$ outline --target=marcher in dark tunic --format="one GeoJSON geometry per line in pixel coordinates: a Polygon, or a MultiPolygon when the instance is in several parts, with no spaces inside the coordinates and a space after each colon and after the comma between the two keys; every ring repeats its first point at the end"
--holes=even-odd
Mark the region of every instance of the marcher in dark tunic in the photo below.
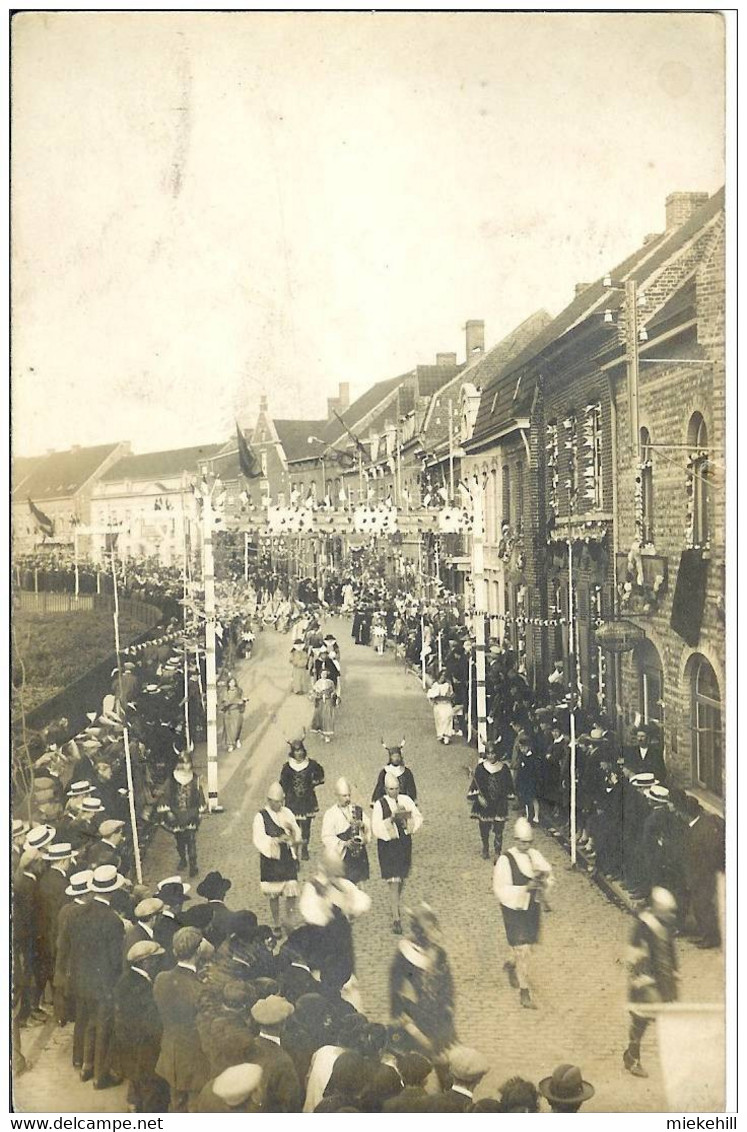
{"type": "Polygon", "coordinates": [[[442,937],[436,916],[428,906],[423,905],[414,913],[409,935],[401,941],[390,970],[390,1011],[392,1019],[406,1031],[412,1048],[437,1061],[443,1061],[443,1053],[456,1042],[456,1032],[454,1018],[454,985],[449,961],[442,944],[442,937]]]}
{"type": "Polygon", "coordinates": [[[167,782],[157,810],[164,828],[174,834],[179,858],[178,867],[184,870],[189,862],[189,876],[197,876],[198,870],[196,834],[200,824],[201,816],[206,810],[206,804],[200,781],[195,775],[187,758],[179,762],[167,782]]]}
{"type": "Polygon", "coordinates": [[[493,744],[487,743],[484,759],[475,767],[467,796],[472,802],[472,817],[478,821],[482,846],[482,855],[485,860],[490,858],[489,844],[491,827],[494,835],[494,861],[501,855],[504,827],[508,814],[509,799],[513,792],[513,782],[510,770],[507,764],[501,761],[500,754],[493,744]]]}
{"type": "MultiPolygon", "coordinates": [[[[674,930],[676,919],[676,903],[671,892],[656,886],[652,891],[649,906],[640,914],[632,931],[628,960],[629,976],[629,999],[630,1003],[671,1002],[677,1000],[677,956],[674,941],[674,930]]],[[[648,1077],[640,1061],[640,1046],[642,1038],[650,1022],[650,1018],[631,1010],[628,1048],[623,1053],[623,1065],[633,1076],[648,1077]]]]}
{"type": "Polygon", "coordinates": [[[540,757],[532,751],[529,738],[525,733],[521,733],[518,738],[517,745],[515,786],[517,798],[520,805],[524,808],[526,816],[535,824],[539,824],[539,804],[538,797],[542,767],[540,757]]]}
{"type": "Polygon", "coordinates": [[[295,816],[301,831],[301,859],[308,859],[311,824],[314,817],[320,811],[315,789],[324,784],[324,770],[320,763],[308,757],[303,739],[296,739],[289,742],[290,750],[288,758],[279,775],[279,782],[285,794],[286,804],[295,816]]]}
{"type": "Polygon", "coordinates": [[[372,807],[385,793],[385,778],[387,774],[394,774],[399,780],[399,793],[404,794],[411,798],[413,802],[417,802],[417,789],[413,773],[404,763],[403,746],[404,748],[404,738],[400,746],[385,747],[388,754],[388,764],[381,769],[371,799],[372,807]]]}

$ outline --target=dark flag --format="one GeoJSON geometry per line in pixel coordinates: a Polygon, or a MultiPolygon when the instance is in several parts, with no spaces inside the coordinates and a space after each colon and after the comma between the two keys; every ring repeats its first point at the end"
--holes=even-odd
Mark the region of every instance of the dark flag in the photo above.
{"type": "Polygon", "coordinates": [[[46,537],[51,537],[54,533],[54,522],[33,503],[30,497],[28,497],[28,502],[31,513],[35,521],[37,529],[46,537]]]}
{"type": "Polygon", "coordinates": [[[351,453],[336,449],[331,449],[327,455],[327,459],[333,460],[343,469],[350,469],[356,466],[356,461],[355,456],[351,453]]]}
{"type": "Polygon", "coordinates": [[[345,431],[350,437],[363,457],[368,461],[368,453],[359,439],[348,427],[340,415],[333,409],[332,412],[345,431]]]}
{"type": "Polygon", "coordinates": [[[238,453],[241,471],[247,479],[252,479],[257,478],[262,474],[260,464],[246,440],[244,435],[237,422],[236,426],[238,453]]]}

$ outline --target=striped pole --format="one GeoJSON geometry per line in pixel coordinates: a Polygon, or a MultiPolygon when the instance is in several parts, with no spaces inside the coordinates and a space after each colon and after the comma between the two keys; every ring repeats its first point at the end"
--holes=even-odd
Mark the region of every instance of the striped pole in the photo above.
{"type": "Polygon", "coordinates": [[[487,604],[484,571],[484,525],[483,492],[482,483],[475,485],[473,498],[474,510],[472,540],[472,558],[475,605],[474,627],[477,698],[477,723],[478,753],[484,752],[487,739],[486,665],[485,617],[487,604]]]}
{"type": "MultiPolygon", "coordinates": [[[[125,722],[123,737],[130,820],[133,842],[133,852],[136,876],[138,884],[142,884],[142,868],[136,812],[131,756],[129,741],[129,728],[125,722]]],[[[127,715],[127,705],[124,699],[121,682],[122,670],[120,654],[119,615],[119,604],[115,552],[112,548],[111,558],[112,566],[114,609],[113,619],[114,623],[115,647],[117,663],[118,695],[120,709],[126,721],[127,715]]]]}
{"type": "Polygon", "coordinates": [[[208,812],[222,812],[218,797],[217,681],[216,658],[216,618],[213,540],[214,518],[211,494],[208,490],[203,497],[202,533],[203,539],[203,578],[206,624],[205,628],[206,650],[206,689],[208,812]]]}

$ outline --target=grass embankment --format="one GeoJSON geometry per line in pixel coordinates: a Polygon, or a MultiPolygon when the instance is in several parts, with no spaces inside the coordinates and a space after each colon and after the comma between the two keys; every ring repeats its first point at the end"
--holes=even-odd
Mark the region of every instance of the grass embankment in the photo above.
{"type": "MultiPolygon", "coordinates": [[[[47,614],[17,612],[13,618],[13,689],[17,707],[18,692],[23,682],[23,706],[27,713],[56,694],[115,651],[112,615],[105,612],[86,612],[47,614]]],[[[120,619],[120,643],[123,648],[143,631],[123,615],[120,619]]]]}

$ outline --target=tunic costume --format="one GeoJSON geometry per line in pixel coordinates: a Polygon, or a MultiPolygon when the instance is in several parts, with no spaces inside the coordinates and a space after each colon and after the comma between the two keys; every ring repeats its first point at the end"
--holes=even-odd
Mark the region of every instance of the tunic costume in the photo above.
{"type": "Polygon", "coordinates": [[[266,896],[298,897],[298,862],[294,847],[301,842],[301,833],[293,812],[285,806],[276,813],[264,808],[255,815],[253,826],[253,844],[260,854],[260,889],[266,896]],[[290,838],[293,845],[280,838],[290,838]]]}
{"type": "Polygon", "coordinates": [[[189,861],[190,869],[197,869],[196,833],[200,824],[201,816],[207,809],[205,798],[199,778],[195,775],[187,785],[179,784],[172,776],[167,781],[160,801],[157,808],[157,813],[164,828],[174,834],[180,862],[189,861]]]}
{"type": "Polygon", "coordinates": [[[319,808],[315,788],[324,784],[324,771],[322,766],[314,760],[307,757],[300,761],[290,758],[282,767],[279,778],[279,782],[286,796],[286,804],[298,820],[309,819],[318,814],[319,808]]]}
{"type": "Polygon", "coordinates": [[[408,796],[413,802],[417,802],[417,791],[414,777],[410,769],[404,765],[397,766],[389,764],[380,771],[371,799],[372,805],[385,795],[385,778],[388,774],[395,776],[399,779],[399,793],[408,796]]]}
{"type": "MultiPolygon", "coordinates": [[[[400,944],[390,970],[390,1016],[402,1024],[410,1021],[429,1039],[436,1054],[440,1053],[456,1042],[454,1018],[454,985],[449,962],[445,952],[439,948],[425,949],[409,939],[403,939],[400,944]]],[[[420,1048],[416,1040],[412,1038],[414,1050],[420,1048]]]]}
{"type": "MultiPolygon", "coordinates": [[[[644,910],[639,916],[632,931],[627,959],[629,975],[629,999],[630,1003],[672,1002],[678,999],[677,973],[678,962],[672,929],[660,922],[651,910],[644,910]]],[[[626,1066],[628,1057],[633,1061],[639,1061],[641,1040],[651,1020],[648,1016],[636,1014],[634,1010],[630,1014],[629,1044],[626,1053],[626,1066]]]]}
{"type": "Polygon", "coordinates": [[[454,696],[453,687],[447,680],[441,683],[435,681],[428,690],[427,695],[432,704],[437,739],[449,738],[454,734],[453,727],[453,700],[454,696]]]}
{"type": "Polygon", "coordinates": [[[547,884],[552,882],[550,865],[538,851],[532,848],[524,851],[515,847],[500,856],[496,865],[493,880],[493,891],[500,901],[507,941],[513,947],[537,943],[540,930],[540,905],[537,892],[527,888],[531,880],[544,879],[547,884]]]}
{"type": "Polygon", "coordinates": [[[295,646],[290,653],[290,662],[292,669],[292,683],[291,690],[293,694],[306,694],[308,690],[307,663],[307,656],[305,651],[302,646],[295,646]]]}
{"type": "Polygon", "coordinates": [[[230,747],[236,746],[240,739],[244,716],[245,704],[242,688],[226,689],[221,706],[225,740],[230,747]]]}
{"type": "Polygon", "coordinates": [[[310,694],[315,706],[311,724],[311,730],[318,732],[327,737],[331,737],[334,732],[334,718],[336,691],[335,685],[329,678],[325,676],[315,682],[312,687],[310,694]]]}
{"type": "Polygon", "coordinates": [[[370,822],[360,807],[349,805],[342,808],[338,803],[326,811],[323,818],[321,834],[324,846],[335,851],[343,861],[345,878],[355,884],[370,878],[370,868],[366,847],[371,837],[370,822]]]}
{"type": "Polygon", "coordinates": [[[382,879],[393,882],[402,881],[409,876],[412,856],[412,834],[421,827],[423,819],[413,800],[404,794],[400,794],[395,800],[386,795],[374,803],[372,818],[372,832],[377,841],[377,849],[382,879]]]}
{"type": "Polygon", "coordinates": [[[517,753],[516,772],[516,792],[518,801],[522,807],[529,805],[537,798],[540,791],[540,776],[542,772],[542,763],[540,757],[530,750],[517,753]]]}
{"type": "Polygon", "coordinates": [[[319,967],[322,992],[334,996],[342,992],[342,997],[360,1010],[360,1002],[356,1002],[357,986],[354,976],[355,962],[351,921],[370,910],[371,898],[348,879],[334,878],[307,882],[303,888],[298,908],[306,923],[317,927],[321,932],[312,962],[319,967]]]}
{"type": "Polygon", "coordinates": [[[502,850],[503,829],[508,815],[508,802],[514,788],[510,769],[505,763],[480,761],[475,768],[467,796],[472,802],[472,818],[478,820],[485,857],[489,852],[489,837],[491,825],[494,831],[495,853],[499,857],[502,850]]]}

